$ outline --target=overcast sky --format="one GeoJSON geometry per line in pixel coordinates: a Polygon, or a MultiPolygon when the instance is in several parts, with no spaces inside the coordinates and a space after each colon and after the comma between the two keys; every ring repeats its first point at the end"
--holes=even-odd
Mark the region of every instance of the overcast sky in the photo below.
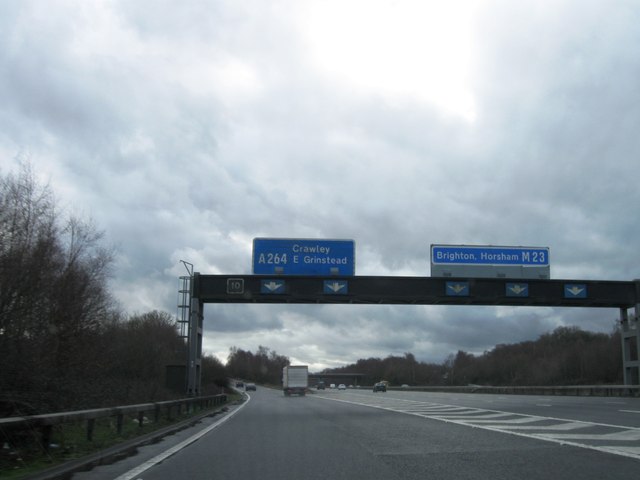
{"type": "MultiPolygon", "coordinates": [[[[0,0],[0,174],[16,171],[20,162],[29,162],[41,180],[50,184],[63,211],[92,219],[118,249],[112,288],[123,309],[132,314],[157,309],[176,314],[178,277],[187,273],[180,259],[204,274],[251,274],[253,237],[353,239],[356,245],[356,275],[430,276],[430,244],[524,245],[550,247],[551,278],[629,280],[640,277],[640,2],[616,0],[518,1],[467,1],[137,0],[0,0]]],[[[497,344],[532,340],[560,325],[575,325],[587,330],[610,332],[619,313],[615,310],[422,306],[207,305],[205,309],[205,350],[225,360],[231,345],[255,352],[260,344],[316,369],[347,364],[362,358],[413,353],[419,360],[440,362],[459,349],[479,354],[497,344]]]]}

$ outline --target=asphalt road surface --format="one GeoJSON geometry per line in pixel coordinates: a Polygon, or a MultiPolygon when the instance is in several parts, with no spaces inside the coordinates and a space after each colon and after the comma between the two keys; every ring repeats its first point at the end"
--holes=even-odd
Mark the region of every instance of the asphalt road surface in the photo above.
{"type": "Polygon", "coordinates": [[[302,397],[284,397],[281,391],[258,387],[247,402],[234,408],[224,417],[215,417],[153,445],[142,447],[137,454],[113,464],[74,475],[72,480],[152,480],[241,478],[266,480],[285,479],[386,479],[545,479],[566,478],[597,479],[636,478],[640,470],[640,398],[620,398],[476,395],[406,392],[374,393],[368,390],[321,391],[302,397]]]}

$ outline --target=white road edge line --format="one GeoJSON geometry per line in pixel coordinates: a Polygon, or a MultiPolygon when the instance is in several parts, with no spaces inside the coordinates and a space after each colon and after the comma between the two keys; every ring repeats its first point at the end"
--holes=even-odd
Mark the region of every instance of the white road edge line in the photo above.
{"type": "Polygon", "coordinates": [[[145,462],[139,466],[119,476],[115,480],[131,480],[150,468],[176,453],[202,437],[225,422],[247,405],[252,398],[247,394],[247,400],[236,409],[210,426],[188,438],[180,443],[145,462]]]}

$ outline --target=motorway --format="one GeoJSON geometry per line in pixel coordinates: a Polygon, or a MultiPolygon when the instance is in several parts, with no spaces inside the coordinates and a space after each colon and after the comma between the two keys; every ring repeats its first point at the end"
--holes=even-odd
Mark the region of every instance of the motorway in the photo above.
{"type": "Polygon", "coordinates": [[[258,387],[247,402],[232,408],[226,415],[209,418],[158,443],[140,448],[137,454],[112,464],[74,475],[72,480],[149,480],[242,478],[267,480],[284,479],[411,479],[536,479],[563,478],[595,479],[610,478],[635,478],[640,471],[640,398],[573,397],[432,393],[401,391],[378,393],[360,389],[315,391],[305,397],[284,397],[281,391],[258,387]]]}

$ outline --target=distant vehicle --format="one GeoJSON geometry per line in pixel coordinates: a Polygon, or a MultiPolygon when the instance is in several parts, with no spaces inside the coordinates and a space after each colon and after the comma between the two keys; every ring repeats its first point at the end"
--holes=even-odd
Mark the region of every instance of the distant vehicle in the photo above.
{"type": "Polygon", "coordinates": [[[338,390],[346,390],[346,388],[345,384],[339,384],[338,386],[338,390]]]}
{"type": "Polygon", "coordinates": [[[237,388],[241,388],[244,387],[244,383],[241,381],[237,381],[235,384],[236,389],[237,388]]]}
{"type": "Polygon", "coordinates": [[[249,391],[251,390],[256,391],[256,385],[253,383],[247,383],[245,386],[245,391],[249,391]]]}
{"type": "Polygon", "coordinates": [[[409,385],[407,384],[403,384],[402,383],[401,388],[409,388],[409,385]]]}
{"type": "Polygon", "coordinates": [[[377,392],[382,391],[380,392],[385,392],[387,391],[387,387],[386,383],[382,382],[377,382],[373,387],[373,392],[377,392]]]}
{"type": "Polygon", "coordinates": [[[304,365],[300,365],[298,366],[285,366],[283,369],[283,391],[285,396],[289,396],[293,394],[304,396],[308,387],[308,366],[304,365]]]}
{"type": "Polygon", "coordinates": [[[336,384],[332,383],[331,382],[330,387],[331,389],[335,389],[336,388],[336,384]]]}
{"type": "Polygon", "coordinates": [[[325,390],[325,385],[324,381],[319,381],[316,386],[316,389],[319,390],[325,390]]]}

